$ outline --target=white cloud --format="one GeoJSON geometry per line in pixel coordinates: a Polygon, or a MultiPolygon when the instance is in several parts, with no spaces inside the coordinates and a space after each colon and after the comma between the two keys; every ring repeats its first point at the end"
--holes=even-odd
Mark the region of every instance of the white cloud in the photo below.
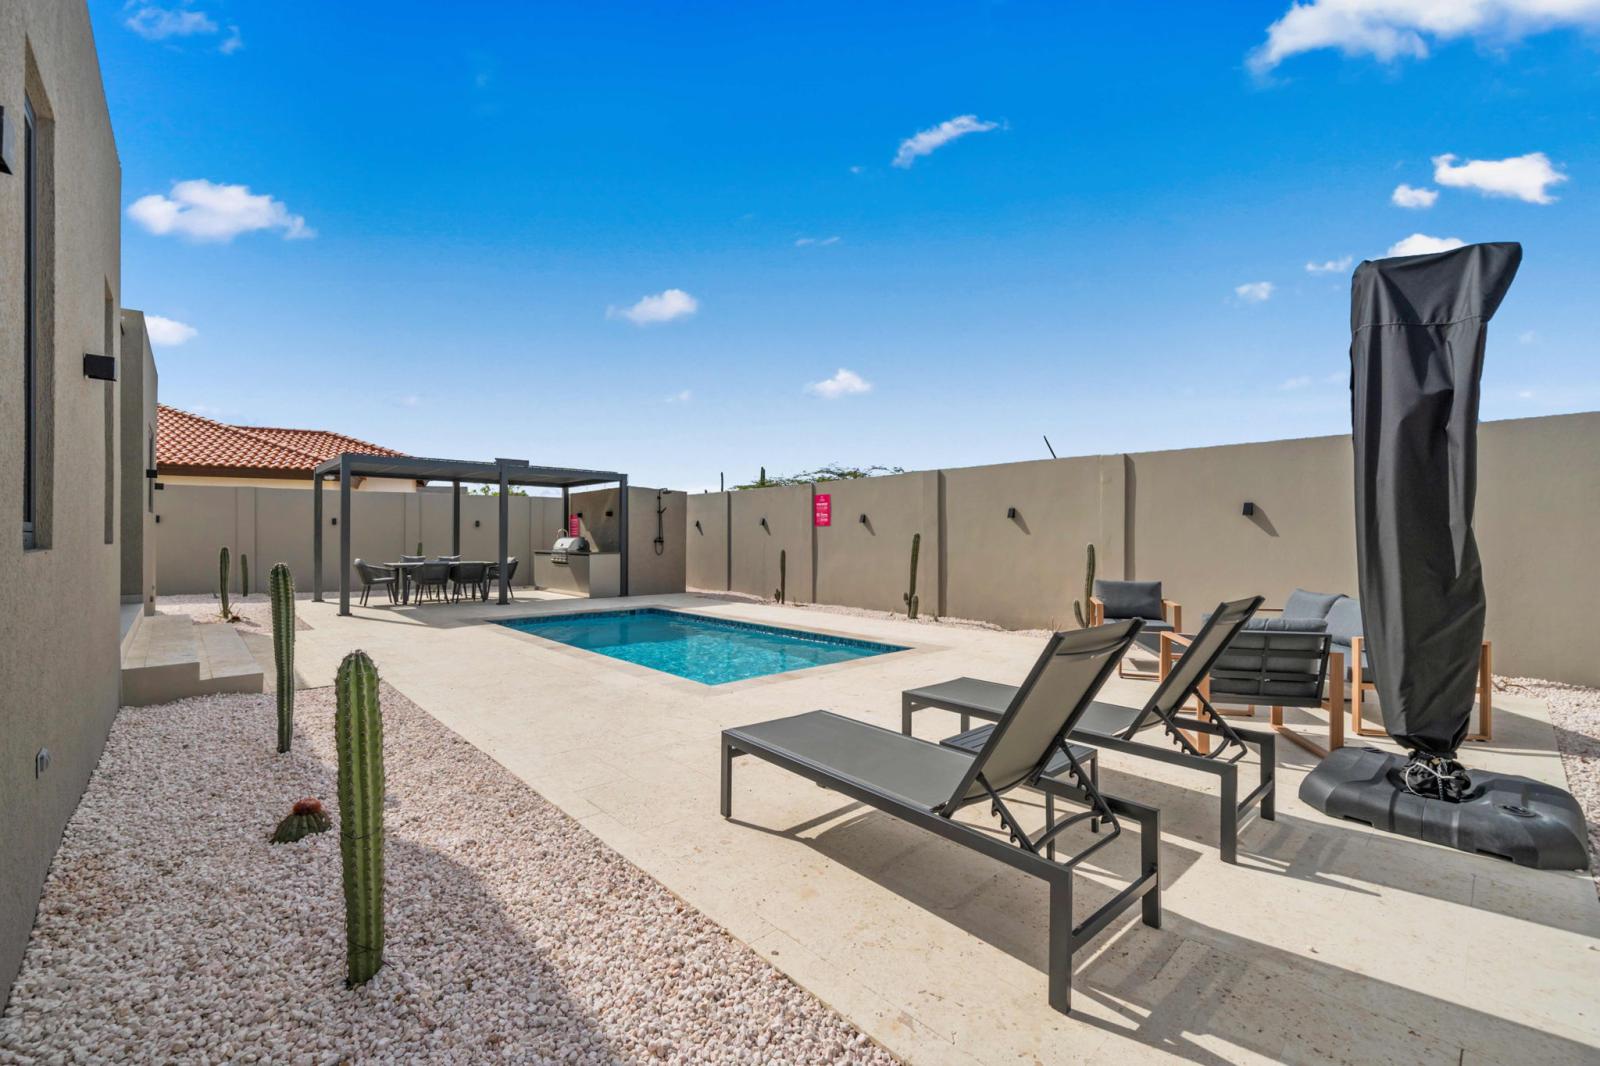
{"type": "Polygon", "coordinates": [[[1303,375],[1290,378],[1281,383],[1280,389],[1286,391],[1292,391],[1306,388],[1314,384],[1314,379],[1308,375],[1303,375]]]}
{"type": "Polygon", "coordinates": [[[827,399],[835,399],[843,396],[866,393],[872,389],[872,385],[855,372],[844,368],[839,368],[833,377],[806,385],[806,391],[827,399]]]}
{"type": "Polygon", "coordinates": [[[607,318],[623,318],[639,326],[666,322],[694,314],[698,309],[698,301],[688,293],[680,289],[673,288],[654,295],[647,295],[628,308],[607,307],[607,318]]]}
{"type": "Polygon", "coordinates": [[[1314,274],[1341,273],[1349,270],[1353,262],[1353,256],[1347,255],[1336,259],[1332,259],[1321,262],[1308,261],[1305,265],[1305,271],[1314,274]]]}
{"type": "Polygon", "coordinates": [[[865,171],[865,167],[860,165],[853,165],[849,167],[849,171],[851,174],[858,175],[865,171]]]}
{"type": "Polygon", "coordinates": [[[1534,390],[1528,389],[1516,392],[1519,399],[1529,400],[1534,398],[1536,394],[1534,390]]]}
{"type": "Polygon", "coordinates": [[[1593,28],[1600,25],[1600,0],[1308,0],[1295,0],[1286,13],[1268,27],[1267,40],[1249,55],[1248,64],[1257,75],[1267,73],[1290,56],[1334,47],[1347,56],[1369,55],[1385,63],[1404,58],[1426,59],[1430,53],[1430,40],[1436,43],[1469,37],[1500,43],[1515,41],[1532,34],[1563,27],[1593,28]]]}
{"type": "Polygon", "coordinates": [[[665,398],[665,402],[671,404],[680,404],[689,403],[693,397],[692,391],[688,389],[684,389],[665,398]]]}
{"type": "Polygon", "coordinates": [[[1556,170],[1543,152],[1534,152],[1522,156],[1496,160],[1472,160],[1456,165],[1456,155],[1446,154],[1434,157],[1434,181],[1450,187],[1475,189],[1486,196],[1510,197],[1537,204],[1548,204],[1555,201],[1548,191],[1549,187],[1568,180],[1566,175],[1556,170]]]}
{"type": "Polygon", "coordinates": [[[1391,202],[1396,206],[1415,209],[1424,209],[1431,208],[1437,200],[1439,194],[1437,190],[1426,188],[1415,187],[1402,183],[1395,188],[1391,196],[1391,202]]]}
{"type": "Polygon", "coordinates": [[[232,55],[243,47],[243,43],[241,31],[237,25],[229,25],[228,30],[228,35],[220,44],[218,50],[225,55],[232,55]]]}
{"type": "Polygon", "coordinates": [[[1274,291],[1275,287],[1273,283],[1268,281],[1263,281],[1242,284],[1235,287],[1234,292],[1239,299],[1248,303],[1259,303],[1264,302],[1270,298],[1274,291]]]}
{"type": "Polygon", "coordinates": [[[408,408],[417,408],[421,406],[423,401],[420,395],[414,394],[407,394],[397,397],[394,402],[397,406],[408,408]]]}
{"type": "Polygon", "coordinates": [[[205,14],[199,11],[146,5],[140,7],[125,20],[125,25],[139,35],[149,40],[160,40],[168,38],[217,33],[220,27],[205,14]]]}
{"type": "Polygon", "coordinates": [[[819,246],[827,246],[835,244],[840,241],[840,237],[836,235],[823,238],[805,237],[797,238],[794,243],[796,247],[819,246]]]}
{"type": "Polygon", "coordinates": [[[1459,238],[1453,237],[1438,238],[1419,233],[1415,233],[1391,245],[1384,257],[1411,256],[1449,251],[1463,246],[1465,242],[1459,238]]]}
{"type": "Polygon", "coordinates": [[[189,324],[159,315],[147,314],[144,319],[151,344],[159,346],[175,346],[180,345],[196,336],[198,331],[189,324]]]}
{"type": "Polygon", "coordinates": [[[1532,330],[1527,330],[1518,335],[1518,343],[1525,345],[1535,344],[1538,339],[1538,335],[1536,331],[1532,330]]]}
{"type": "Polygon", "coordinates": [[[999,127],[999,123],[980,120],[974,115],[966,114],[947,120],[933,127],[920,131],[902,142],[892,162],[893,167],[910,168],[918,157],[925,156],[956,139],[969,134],[991,131],[999,127]]]}
{"type": "Polygon", "coordinates": [[[291,214],[283,203],[266,194],[252,194],[248,186],[219,184],[203,179],[174,182],[170,196],[151,194],[136,200],[128,209],[128,215],[150,232],[158,235],[175,234],[197,241],[229,241],[241,233],[273,229],[281,230],[285,239],[313,238],[316,232],[308,226],[302,216],[291,214]]]}

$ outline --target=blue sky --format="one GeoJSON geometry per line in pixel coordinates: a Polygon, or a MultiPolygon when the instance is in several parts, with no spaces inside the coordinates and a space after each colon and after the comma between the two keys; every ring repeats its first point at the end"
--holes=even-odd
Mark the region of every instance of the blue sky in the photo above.
{"type": "Polygon", "coordinates": [[[1533,0],[1320,0],[1291,13],[1287,0],[1260,3],[863,5],[365,4],[92,1],[90,6],[124,174],[123,303],[172,321],[157,352],[165,401],[228,421],[333,428],[418,453],[625,469],[640,483],[691,489],[834,462],[927,468],[1044,457],[1043,433],[1063,456],[1302,436],[1347,430],[1348,277],[1353,266],[1410,236],[1523,242],[1524,268],[1491,329],[1483,416],[1502,418],[1599,408],[1595,176],[1600,167],[1600,1],[1575,0],[1567,17],[1540,20],[1533,0]]]}

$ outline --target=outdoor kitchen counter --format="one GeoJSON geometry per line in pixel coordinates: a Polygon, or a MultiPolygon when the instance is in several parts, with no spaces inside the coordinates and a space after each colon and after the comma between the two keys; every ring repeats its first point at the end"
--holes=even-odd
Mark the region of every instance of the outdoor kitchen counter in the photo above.
{"type": "Polygon", "coordinates": [[[533,553],[533,578],[535,587],[597,598],[614,597],[620,594],[620,579],[621,565],[620,554],[612,552],[559,552],[540,550],[533,553]],[[566,562],[557,561],[564,557],[566,562]]]}

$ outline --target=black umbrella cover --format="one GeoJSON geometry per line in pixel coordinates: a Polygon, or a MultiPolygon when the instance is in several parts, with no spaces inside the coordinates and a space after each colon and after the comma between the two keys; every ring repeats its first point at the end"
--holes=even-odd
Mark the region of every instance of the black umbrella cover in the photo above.
{"type": "Polygon", "coordinates": [[[1360,598],[1365,640],[1388,733],[1409,750],[1436,757],[1452,758],[1467,730],[1473,706],[1486,607],[1481,565],[1472,527],[1477,475],[1477,428],[1486,328],[1518,271],[1522,248],[1514,242],[1471,245],[1443,253],[1362,262],[1352,281],[1352,409],[1360,598]]]}

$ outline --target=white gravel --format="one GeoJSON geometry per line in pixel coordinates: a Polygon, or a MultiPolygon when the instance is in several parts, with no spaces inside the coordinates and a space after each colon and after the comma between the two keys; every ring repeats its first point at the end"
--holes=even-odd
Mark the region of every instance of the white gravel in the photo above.
{"type": "MultiPolygon", "coordinates": [[[[222,623],[220,603],[216,597],[208,594],[162,595],[155,601],[158,613],[171,615],[188,614],[197,624],[222,623]]],[[[235,624],[244,632],[263,632],[270,637],[272,630],[270,601],[264,592],[255,592],[248,598],[235,595],[230,598],[230,606],[239,619],[235,624]]],[[[313,628],[297,610],[295,630],[305,630],[313,628]]],[[[301,592],[296,595],[296,600],[310,602],[310,593],[301,592]]]]}
{"type": "Polygon", "coordinates": [[[270,696],[234,695],[122,710],[50,873],[25,959],[0,1024],[0,1063],[161,1062],[894,1062],[850,1024],[388,686],[382,688],[388,780],[386,964],[367,986],[344,989],[343,911],[337,829],[277,847],[266,839],[297,798],[316,796],[335,809],[330,688],[299,694],[294,753],[274,755],[275,719],[270,696]]]}
{"type": "Polygon", "coordinates": [[[1567,777],[1569,789],[1581,804],[1588,825],[1590,853],[1595,865],[1592,871],[1600,893],[1600,690],[1557,682],[1526,678],[1496,678],[1500,685],[1544,702],[1548,707],[1567,777]]]}

